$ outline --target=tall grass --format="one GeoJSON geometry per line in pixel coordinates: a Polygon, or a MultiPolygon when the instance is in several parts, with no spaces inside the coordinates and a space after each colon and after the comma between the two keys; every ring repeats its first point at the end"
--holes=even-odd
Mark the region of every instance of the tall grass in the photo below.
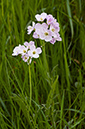
{"type": "Polygon", "coordinates": [[[0,129],[60,129],[85,129],[85,83],[84,79],[85,75],[85,36],[84,38],[85,32],[85,19],[84,14],[85,2],[82,0],[50,0],[52,1],[46,0],[1,0],[0,3],[0,129]],[[35,14],[40,13],[45,12],[54,16],[58,21],[60,25],[60,33],[62,38],[62,42],[57,42],[53,45],[47,42],[43,48],[43,53],[40,55],[39,59],[35,59],[29,66],[22,61],[20,57],[12,57],[12,52],[14,47],[20,44],[22,44],[26,41],[34,40],[37,46],[39,46],[45,42],[33,39],[32,35],[28,36],[26,29],[31,22],[35,20],[35,14]]]}

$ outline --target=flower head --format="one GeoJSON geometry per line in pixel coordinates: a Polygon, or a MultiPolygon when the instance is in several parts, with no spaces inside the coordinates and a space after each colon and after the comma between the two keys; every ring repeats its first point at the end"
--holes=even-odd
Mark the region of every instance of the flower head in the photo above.
{"type": "Polygon", "coordinates": [[[35,42],[34,41],[30,41],[28,44],[27,40],[25,43],[24,41],[24,45],[20,45],[15,47],[13,51],[13,54],[11,55],[16,56],[19,54],[21,54],[21,57],[24,62],[27,62],[28,66],[31,62],[33,57],[34,58],[38,58],[40,56],[38,55],[42,53],[42,51],[40,47],[37,47],[36,49],[35,42]]]}
{"type": "MultiPolygon", "coordinates": [[[[37,21],[41,21],[43,23],[38,23],[32,22],[32,26],[28,26],[27,29],[28,35],[31,34],[32,31],[34,31],[33,34],[33,38],[38,39],[38,38],[47,42],[51,42],[49,43],[53,44],[57,41],[62,41],[62,40],[59,33],[60,29],[59,24],[57,21],[51,14],[47,15],[47,14],[43,12],[43,13],[35,15],[35,17],[37,21]]],[[[42,49],[39,47],[36,48],[34,41],[30,41],[30,42],[25,41],[24,44],[25,45],[20,45],[15,47],[13,51],[12,56],[16,56],[20,54],[21,54],[21,57],[24,62],[27,62],[28,66],[31,62],[33,57],[34,58],[39,58],[39,54],[43,53],[42,52],[42,49]]]]}

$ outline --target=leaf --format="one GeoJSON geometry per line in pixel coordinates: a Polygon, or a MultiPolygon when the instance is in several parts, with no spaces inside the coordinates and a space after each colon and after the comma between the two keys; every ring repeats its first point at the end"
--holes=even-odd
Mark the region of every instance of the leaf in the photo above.
{"type": "Polygon", "coordinates": [[[72,38],[73,38],[74,32],[73,28],[73,24],[72,20],[71,11],[69,3],[69,0],[66,0],[67,10],[69,16],[69,20],[71,29],[72,38]]]}
{"type": "Polygon", "coordinates": [[[10,115],[6,107],[6,106],[3,101],[1,97],[0,96],[0,101],[5,111],[6,111],[8,115],[10,115]]]}
{"type": "Polygon", "coordinates": [[[82,119],[74,124],[75,125],[73,125],[69,128],[71,129],[75,127],[79,124],[80,124],[81,121],[85,119],[84,117],[83,119],[82,119]]]}

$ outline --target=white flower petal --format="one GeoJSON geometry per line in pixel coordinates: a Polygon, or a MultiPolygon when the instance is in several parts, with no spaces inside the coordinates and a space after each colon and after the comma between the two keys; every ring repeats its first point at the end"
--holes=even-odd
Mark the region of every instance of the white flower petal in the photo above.
{"type": "Polygon", "coordinates": [[[37,49],[37,53],[39,54],[42,53],[42,50],[39,46],[37,49]]]}

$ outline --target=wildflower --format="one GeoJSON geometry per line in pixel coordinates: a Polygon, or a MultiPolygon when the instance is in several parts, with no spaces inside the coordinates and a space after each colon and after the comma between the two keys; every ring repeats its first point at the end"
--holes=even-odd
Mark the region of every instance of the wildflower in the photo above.
{"type": "Polygon", "coordinates": [[[46,18],[47,20],[47,24],[49,25],[53,23],[54,21],[54,19],[52,15],[50,13],[49,16],[48,14],[46,18]]]}
{"type": "Polygon", "coordinates": [[[28,49],[28,48],[23,45],[21,45],[20,48],[19,52],[21,55],[25,55],[28,49]]]}
{"type": "Polygon", "coordinates": [[[28,35],[32,33],[31,32],[34,30],[35,24],[35,22],[32,22],[32,26],[28,26],[27,28],[27,32],[29,33],[27,33],[28,35]]]}
{"type": "Polygon", "coordinates": [[[40,32],[43,28],[42,24],[38,23],[35,25],[35,31],[38,35],[40,32]]]}
{"type": "Polygon", "coordinates": [[[37,23],[35,26],[35,31],[39,38],[46,41],[47,42],[51,40],[52,38],[52,36],[50,30],[48,29],[48,25],[45,23],[39,24],[41,23],[37,23]]]}
{"type": "Polygon", "coordinates": [[[48,41],[52,40],[52,36],[50,30],[44,29],[40,34],[40,39],[42,39],[46,41],[46,42],[50,42],[48,41]]]}
{"type": "Polygon", "coordinates": [[[26,54],[27,50],[27,49],[24,45],[20,45],[14,48],[12,56],[16,56],[20,54],[22,55],[26,54]]]}
{"type": "Polygon", "coordinates": [[[22,58],[24,62],[27,62],[29,58],[29,55],[27,54],[24,55],[20,57],[22,58]]]}
{"type": "Polygon", "coordinates": [[[60,41],[62,41],[62,38],[61,38],[59,33],[56,33],[55,38],[54,36],[55,40],[60,41]]]}
{"type": "Polygon", "coordinates": [[[59,29],[59,26],[55,28],[56,27],[51,24],[50,27],[50,29],[52,36],[56,37],[56,35],[59,31],[60,27],[59,29]]]}
{"type": "Polygon", "coordinates": [[[42,30],[43,32],[43,29],[47,29],[48,27],[49,26],[45,23],[39,24],[41,23],[37,23],[35,26],[35,32],[39,35],[42,30]]]}
{"type": "MultiPolygon", "coordinates": [[[[35,17],[37,21],[41,21],[43,23],[38,23],[32,22],[32,26],[28,26],[27,28],[27,32],[29,32],[26,34],[31,34],[32,30],[33,32],[33,38],[37,39],[38,38],[42,40],[46,40],[44,41],[49,42],[52,44],[53,44],[57,41],[62,41],[62,38],[61,38],[59,33],[60,29],[59,24],[55,18],[50,14],[48,16],[46,13],[42,13],[39,15],[40,14],[35,15],[35,17]]],[[[34,58],[39,58],[39,54],[43,53],[42,52],[42,49],[40,47],[36,48],[34,41],[30,41],[30,42],[25,41],[24,44],[25,45],[20,45],[15,47],[13,51],[12,56],[16,56],[20,54],[21,54],[21,57],[24,62],[27,62],[28,66],[31,62],[33,57],[34,58]]]]}
{"type": "Polygon", "coordinates": [[[55,28],[56,28],[59,33],[60,30],[59,23],[54,21],[52,24],[54,27],[55,28]]]}
{"type": "Polygon", "coordinates": [[[33,38],[37,39],[38,37],[39,39],[39,33],[38,35],[35,31],[33,34],[33,38]]]}
{"type": "Polygon", "coordinates": [[[60,36],[58,36],[58,32],[60,31],[59,23],[57,21],[51,14],[47,15],[46,13],[42,13],[39,15],[40,14],[35,15],[35,17],[37,20],[38,21],[42,21],[43,23],[42,24],[38,23],[34,24],[34,26],[31,32],[34,30],[33,37],[33,38],[38,39],[38,38],[42,40],[46,40],[44,41],[49,42],[53,44],[57,41],[55,40],[60,41],[62,40],[60,36]],[[46,21],[43,20],[47,19],[46,20],[46,21]]]}
{"type": "Polygon", "coordinates": [[[20,53],[21,48],[20,50],[21,45],[19,43],[19,46],[17,46],[14,48],[12,56],[16,56],[22,53],[20,53]]]}
{"type": "Polygon", "coordinates": [[[28,55],[32,58],[39,58],[39,54],[43,53],[42,52],[41,48],[39,46],[38,48],[34,48],[28,51],[28,55]]]}
{"type": "Polygon", "coordinates": [[[49,42],[52,44],[54,44],[56,42],[55,38],[51,38],[53,39],[49,42]]]}
{"type": "Polygon", "coordinates": [[[54,39],[58,40],[56,41],[62,41],[62,38],[60,36],[54,39]]]}
{"type": "Polygon", "coordinates": [[[37,14],[36,16],[35,14],[35,18],[38,20],[36,21],[44,21],[46,18],[47,14],[45,13],[41,13],[41,15],[37,14]]]}
{"type": "Polygon", "coordinates": [[[31,56],[30,58],[28,54],[26,54],[21,57],[25,63],[26,61],[28,65],[31,63],[32,59],[31,56]]]}
{"type": "Polygon", "coordinates": [[[42,28],[48,29],[48,25],[45,23],[40,24],[42,25],[42,28]]]}
{"type": "Polygon", "coordinates": [[[23,44],[28,48],[26,49],[31,49],[32,46],[36,46],[34,45],[34,41],[33,41],[28,42],[30,43],[26,42],[23,44]]]}
{"type": "Polygon", "coordinates": [[[24,41],[24,45],[20,45],[15,47],[13,51],[13,54],[11,55],[16,56],[19,54],[21,54],[21,57],[24,62],[27,62],[28,66],[31,62],[33,57],[34,58],[38,58],[40,56],[38,55],[42,53],[42,51],[40,47],[37,47],[36,49],[35,42],[34,41],[30,41],[28,44],[27,40],[25,43],[24,41]]]}

